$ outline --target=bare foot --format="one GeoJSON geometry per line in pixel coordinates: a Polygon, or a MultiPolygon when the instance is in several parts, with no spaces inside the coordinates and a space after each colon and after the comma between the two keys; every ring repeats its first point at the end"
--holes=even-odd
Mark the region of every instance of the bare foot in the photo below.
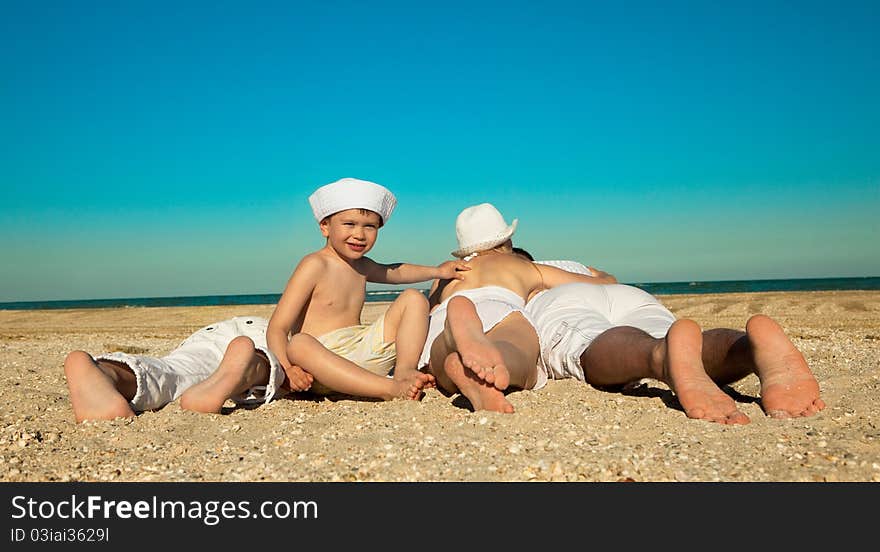
{"type": "Polygon", "coordinates": [[[715,384],[706,373],[701,360],[702,342],[702,333],[700,328],[695,322],[688,320],[678,320],[671,326],[666,339],[666,355],[664,365],[664,376],[667,384],[671,387],[689,418],[699,419],[724,424],[746,424],[750,422],[749,418],[737,408],[735,401],[715,384]]]}
{"type": "Polygon", "coordinates": [[[424,373],[419,371],[411,371],[392,378],[393,389],[391,398],[397,398],[409,400],[420,400],[423,395],[423,390],[434,385],[435,379],[433,375],[424,373]]]}
{"type": "Polygon", "coordinates": [[[180,405],[182,409],[203,413],[220,413],[226,400],[248,389],[253,385],[267,383],[269,370],[268,362],[256,354],[252,340],[239,336],[230,341],[218,368],[206,379],[188,388],[180,397],[180,405]]]}
{"type": "Polygon", "coordinates": [[[453,298],[447,308],[447,321],[463,366],[470,370],[476,377],[502,391],[508,387],[510,382],[510,374],[505,364],[501,353],[484,334],[481,321],[473,303],[465,298],[453,298]]]}
{"type": "Polygon", "coordinates": [[[514,413],[514,407],[506,398],[503,392],[493,385],[476,376],[473,371],[463,365],[459,353],[453,352],[448,355],[444,362],[444,368],[447,375],[458,388],[461,393],[469,399],[475,411],[486,410],[507,413],[514,413]]]}
{"type": "Polygon", "coordinates": [[[756,315],[749,319],[746,326],[746,332],[754,354],[754,359],[761,385],[761,400],[762,408],[769,417],[778,418],[804,417],[814,415],[826,406],[820,395],[819,385],[809,368],[803,356],[789,340],[780,326],[768,316],[756,315]]]}
{"type": "Polygon", "coordinates": [[[395,366],[393,379],[403,381],[415,374],[424,374],[428,376],[427,380],[423,389],[436,388],[436,379],[433,374],[422,372],[416,369],[400,370],[395,366]]]}
{"type": "Polygon", "coordinates": [[[87,420],[110,420],[120,417],[135,417],[134,413],[125,397],[117,390],[113,379],[98,366],[90,355],[82,351],[74,351],[68,355],[64,364],[64,368],[72,406],[77,423],[87,420]]]}
{"type": "Polygon", "coordinates": [[[188,388],[180,397],[180,407],[185,410],[203,413],[220,413],[226,400],[235,393],[240,386],[242,380],[243,368],[237,374],[232,369],[223,371],[219,369],[204,380],[188,388]]]}

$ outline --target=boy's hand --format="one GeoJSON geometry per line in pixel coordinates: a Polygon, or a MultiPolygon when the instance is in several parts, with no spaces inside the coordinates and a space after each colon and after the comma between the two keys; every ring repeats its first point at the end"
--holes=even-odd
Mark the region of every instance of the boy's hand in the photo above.
{"type": "Polygon", "coordinates": [[[292,365],[288,368],[285,368],[285,372],[287,376],[289,386],[292,391],[307,391],[311,386],[313,382],[313,376],[305,371],[297,365],[292,365]]]}
{"type": "Polygon", "coordinates": [[[437,268],[439,268],[438,279],[453,279],[462,280],[464,277],[462,272],[471,270],[471,267],[466,262],[459,260],[451,261],[442,262],[437,268]]]}

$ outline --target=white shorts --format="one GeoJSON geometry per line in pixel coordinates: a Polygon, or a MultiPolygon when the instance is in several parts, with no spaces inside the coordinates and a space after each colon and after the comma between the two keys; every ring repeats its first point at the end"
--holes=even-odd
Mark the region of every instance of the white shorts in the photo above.
{"type": "Polygon", "coordinates": [[[548,379],[574,378],[583,381],[585,377],[580,362],[580,357],[596,337],[612,327],[631,326],[642,330],[656,338],[664,338],[675,319],[674,315],[653,296],[637,287],[619,284],[601,284],[570,283],[543,291],[531,299],[525,308],[537,327],[541,349],[539,371],[544,371],[548,379]]]}
{"type": "MultiPolygon", "coordinates": [[[[419,362],[419,369],[423,368],[429,364],[432,345],[438,336],[443,332],[446,319],[448,302],[455,296],[464,296],[473,302],[482,324],[484,333],[490,330],[513,312],[520,312],[531,325],[536,326],[524,308],[526,304],[521,297],[509,289],[498,286],[486,286],[478,288],[463,290],[455,293],[446,299],[431,312],[427,338],[419,362]]],[[[533,389],[537,389],[545,385],[547,380],[542,370],[538,369],[538,380],[533,389]]]]}
{"type": "Polygon", "coordinates": [[[134,372],[137,382],[137,392],[130,402],[133,411],[141,411],[157,409],[177,399],[186,389],[206,379],[217,369],[229,343],[237,336],[246,336],[253,340],[256,349],[265,354],[270,363],[269,385],[253,387],[238,397],[232,399],[238,404],[246,404],[268,402],[275,397],[285,379],[285,372],[274,354],[269,350],[266,339],[267,319],[256,317],[236,317],[231,319],[209,325],[195,332],[165,357],[156,357],[116,352],[99,355],[95,360],[109,360],[124,363],[134,372]]]}

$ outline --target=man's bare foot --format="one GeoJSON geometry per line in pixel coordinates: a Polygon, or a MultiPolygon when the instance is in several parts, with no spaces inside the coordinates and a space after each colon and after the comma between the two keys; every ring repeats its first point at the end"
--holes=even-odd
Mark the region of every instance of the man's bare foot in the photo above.
{"type": "Polygon", "coordinates": [[[702,331],[694,321],[682,319],[675,322],[668,331],[665,344],[666,350],[664,365],[664,380],[672,389],[689,418],[700,419],[723,424],[746,424],[750,422],[749,418],[737,408],[735,401],[715,384],[706,373],[701,360],[702,342],[702,331]]]}
{"type": "Polygon", "coordinates": [[[819,385],[809,368],[804,358],[777,323],[765,315],[755,315],[746,323],[746,332],[753,351],[754,359],[761,385],[761,400],[762,408],[768,416],[775,418],[786,418],[812,416],[826,407],[820,396],[819,385]]]}
{"type": "Polygon", "coordinates": [[[501,353],[484,334],[481,321],[474,305],[471,301],[463,297],[454,297],[447,306],[447,321],[463,366],[470,370],[476,377],[502,391],[508,387],[510,382],[510,374],[505,364],[501,353]]]}
{"type": "Polygon", "coordinates": [[[118,391],[112,378],[102,370],[90,355],[82,351],[73,351],[67,357],[64,364],[64,368],[72,406],[77,423],[87,420],[110,420],[120,417],[135,417],[134,413],[125,397],[118,391]]]}
{"type": "Polygon", "coordinates": [[[239,336],[230,341],[218,368],[206,379],[188,388],[180,397],[180,405],[182,409],[203,413],[220,413],[227,399],[249,389],[252,385],[265,384],[268,379],[268,363],[257,355],[252,340],[246,337],[239,336]]]}
{"type": "Polygon", "coordinates": [[[424,373],[419,371],[412,371],[403,374],[397,375],[391,379],[393,391],[389,398],[396,398],[410,400],[419,400],[422,398],[424,389],[434,386],[435,379],[433,375],[424,373]]]}
{"type": "Polygon", "coordinates": [[[232,396],[241,383],[242,379],[242,373],[235,374],[233,370],[222,371],[219,369],[204,380],[188,388],[180,397],[180,405],[181,409],[202,413],[220,413],[227,399],[232,396]]]}
{"type": "Polygon", "coordinates": [[[447,375],[458,388],[461,393],[469,399],[475,411],[486,410],[507,413],[514,413],[514,407],[506,398],[503,392],[493,385],[476,376],[473,371],[464,366],[458,353],[454,352],[448,355],[444,362],[444,368],[447,375]]]}

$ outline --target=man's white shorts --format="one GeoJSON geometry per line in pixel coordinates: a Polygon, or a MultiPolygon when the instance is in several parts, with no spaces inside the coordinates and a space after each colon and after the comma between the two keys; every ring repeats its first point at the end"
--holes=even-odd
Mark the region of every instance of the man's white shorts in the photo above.
{"type": "Polygon", "coordinates": [[[620,284],[601,285],[581,283],[572,283],[555,287],[538,294],[527,303],[526,309],[537,327],[541,350],[541,361],[538,368],[546,371],[548,379],[576,378],[583,381],[585,377],[580,361],[581,356],[594,339],[608,329],[619,326],[630,326],[638,328],[656,338],[664,337],[675,319],[674,315],[653,296],[637,287],[620,284]]]}
{"type": "Polygon", "coordinates": [[[275,397],[285,379],[285,372],[277,359],[269,349],[266,338],[268,320],[260,317],[236,317],[201,328],[186,339],[173,351],[162,357],[155,357],[117,352],[99,355],[95,360],[109,360],[124,363],[134,372],[137,382],[137,391],[130,403],[133,410],[140,411],[157,409],[177,399],[185,390],[209,377],[217,369],[229,343],[237,336],[248,336],[255,343],[255,348],[265,354],[270,363],[270,376],[268,385],[253,387],[240,396],[232,399],[239,404],[268,402],[275,397]]]}

